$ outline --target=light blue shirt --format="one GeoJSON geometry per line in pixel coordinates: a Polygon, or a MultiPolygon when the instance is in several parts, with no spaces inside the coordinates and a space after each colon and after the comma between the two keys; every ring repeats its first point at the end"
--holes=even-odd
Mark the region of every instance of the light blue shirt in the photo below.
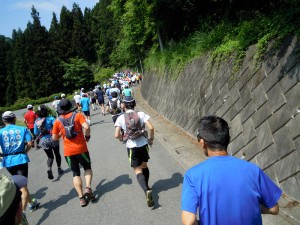
{"type": "Polygon", "coordinates": [[[80,102],[81,108],[82,106],[82,111],[89,111],[90,110],[89,105],[90,105],[90,101],[89,98],[85,97],[82,97],[80,102]]]}
{"type": "Polygon", "coordinates": [[[25,127],[24,127],[11,124],[4,127],[4,128],[0,130],[0,144],[2,151],[4,155],[3,159],[2,164],[1,166],[6,167],[10,167],[26,163],[30,161],[29,158],[25,152],[26,144],[26,142],[33,140],[33,138],[29,130],[25,127]],[[15,154],[17,153],[22,153],[20,154],[15,154]]]}

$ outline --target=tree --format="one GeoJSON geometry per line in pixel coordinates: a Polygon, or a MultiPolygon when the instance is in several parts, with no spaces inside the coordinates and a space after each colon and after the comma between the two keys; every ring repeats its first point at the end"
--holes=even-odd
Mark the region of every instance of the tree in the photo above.
{"type": "Polygon", "coordinates": [[[72,58],[70,59],[70,63],[64,62],[62,64],[65,69],[66,73],[63,75],[64,81],[64,86],[66,87],[67,91],[72,91],[77,88],[86,87],[92,84],[94,79],[92,71],[89,65],[88,66],[88,62],[81,58],[76,57],[78,58],[72,58]]]}

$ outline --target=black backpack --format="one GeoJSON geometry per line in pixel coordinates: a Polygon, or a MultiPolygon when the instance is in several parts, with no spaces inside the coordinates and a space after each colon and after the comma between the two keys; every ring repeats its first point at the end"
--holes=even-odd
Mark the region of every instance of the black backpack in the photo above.
{"type": "Polygon", "coordinates": [[[73,111],[72,116],[67,119],[61,117],[61,116],[58,118],[61,123],[63,124],[65,131],[65,137],[69,139],[71,139],[77,136],[78,134],[79,133],[74,130],[74,121],[76,114],[76,112],[74,112],[73,111]]]}
{"type": "Polygon", "coordinates": [[[109,99],[112,111],[112,115],[115,115],[121,112],[121,110],[122,109],[118,108],[118,100],[120,99],[116,98],[115,100],[110,99],[110,101],[109,99]]]}

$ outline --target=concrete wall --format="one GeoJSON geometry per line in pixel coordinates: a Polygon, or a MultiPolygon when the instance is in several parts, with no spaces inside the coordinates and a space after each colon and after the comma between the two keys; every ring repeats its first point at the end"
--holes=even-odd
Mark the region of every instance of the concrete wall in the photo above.
{"type": "Polygon", "coordinates": [[[215,114],[222,117],[228,122],[230,127],[231,141],[228,152],[235,156],[252,162],[258,165],[292,198],[300,201],[300,82],[300,45],[295,37],[287,40],[282,44],[280,51],[267,55],[260,67],[255,68],[253,58],[255,51],[255,46],[251,46],[248,50],[241,70],[237,74],[232,72],[233,66],[230,60],[218,66],[213,66],[214,70],[210,70],[207,56],[193,61],[184,69],[177,80],[173,81],[165,76],[149,71],[145,72],[141,93],[143,97],[153,109],[192,136],[195,137],[199,119],[204,115],[215,114]]]}

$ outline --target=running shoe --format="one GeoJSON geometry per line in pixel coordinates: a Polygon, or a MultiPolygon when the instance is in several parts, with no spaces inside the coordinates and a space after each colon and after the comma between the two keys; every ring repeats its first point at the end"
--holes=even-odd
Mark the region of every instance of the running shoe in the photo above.
{"type": "Polygon", "coordinates": [[[31,202],[31,203],[28,204],[28,209],[29,207],[30,212],[32,212],[36,210],[40,204],[40,202],[39,204],[35,198],[33,198],[31,202]]]}
{"type": "Polygon", "coordinates": [[[52,171],[53,170],[49,170],[47,171],[48,177],[48,179],[53,180],[51,179],[55,179],[54,178],[52,171]]]}
{"type": "Polygon", "coordinates": [[[60,168],[58,168],[58,175],[60,175],[64,174],[64,170],[63,170],[60,168]]]}
{"type": "Polygon", "coordinates": [[[87,201],[85,195],[84,196],[80,198],[80,203],[81,207],[83,207],[87,206],[89,202],[87,201]]]}
{"type": "Polygon", "coordinates": [[[88,199],[92,202],[94,202],[96,199],[95,195],[94,195],[92,190],[90,189],[92,188],[86,187],[85,194],[83,195],[87,196],[88,199]]]}
{"type": "Polygon", "coordinates": [[[152,190],[147,190],[146,193],[147,203],[148,207],[153,207],[154,206],[154,202],[152,196],[152,190]]]}

